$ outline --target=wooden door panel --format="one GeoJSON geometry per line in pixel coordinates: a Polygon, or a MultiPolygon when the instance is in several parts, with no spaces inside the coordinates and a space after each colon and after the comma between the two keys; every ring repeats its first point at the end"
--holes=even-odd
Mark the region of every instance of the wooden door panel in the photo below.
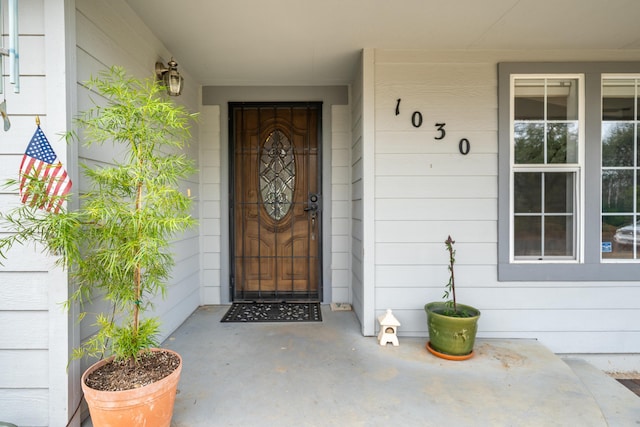
{"type": "Polygon", "coordinates": [[[248,106],[243,104],[232,108],[232,207],[233,211],[232,238],[232,267],[234,300],[280,298],[281,294],[293,298],[320,299],[321,210],[310,209],[310,194],[320,195],[320,164],[319,132],[321,104],[248,106]]]}

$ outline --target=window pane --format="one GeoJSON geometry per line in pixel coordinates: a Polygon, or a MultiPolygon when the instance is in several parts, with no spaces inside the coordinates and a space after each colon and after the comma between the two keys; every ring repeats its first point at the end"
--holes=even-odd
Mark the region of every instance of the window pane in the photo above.
{"type": "Polygon", "coordinates": [[[602,122],[602,166],[633,166],[634,152],[634,147],[633,143],[634,137],[634,125],[625,123],[613,122],[602,122]]]}
{"type": "MultiPolygon", "coordinates": [[[[635,126],[636,138],[636,151],[637,161],[636,165],[640,166],[640,120],[639,118],[639,122],[637,122],[635,126]]],[[[640,105],[640,100],[639,103],[640,105]]]]}
{"type": "Polygon", "coordinates": [[[636,169],[636,182],[634,191],[635,193],[636,204],[636,208],[634,212],[636,214],[640,213],[640,169],[636,169]]]}
{"type": "Polygon", "coordinates": [[[516,214],[527,213],[541,213],[542,201],[541,191],[542,187],[542,173],[533,173],[523,172],[523,173],[514,173],[514,211],[516,214]]]}
{"type": "Polygon", "coordinates": [[[547,79],[547,120],[578,120],[578,84],[577,79],[547,79]]]}
{"type": "Polygon", "coordinates": [[[603,107],[602,118],[606,121],[611,120],[615,121],[626,120],[634,120],[635,102],[635,81],[631,79],[603,79],[603,90],[602,109],[603,107]]]}
{"type": "Polygon", "coordinates": [[[539,164],[544,162],[544,124],[524,123],[516,123],[514,126],[514,137],[515,141],[514,154],[516,164],[539,164]]]}
{"type": "Polygon", "coordinates": [[[577,163],[578,131],[578,123],[554,123],[548,125],[547,134],[547,163],[577,163]]]}
{"type": "Polygon", "coordinates": [[[603,213],[626,212],[633,212],[634,187],[633,178],[634,174],[632,170],[602,170],[602,205],[603,213]]]}
{"type": "Polygon", "coordinates": [[[516,79],[515,83],[514,106],[514,120],[544,120],[544,79],[516,79]]]}
{"type": "Polygon", "coordinates": [[[613,238],[617,251],[628,254],[629,252],[633,253],[633,247],[638,245],[638,233],[640,230],[640,224],[631,222],[621,227],[617,228],[613,238]]]}
{"type": "Polygon", "coordinates": [[[514,254],[516,257],[529,256],[541,256],[541,217],[537,216],[533,217],[526,216],[524,217],[514,217],[514,254]]]}
{"type": "Polygon", "coordinates": [[[574,173],[545,173],[544,176],[545,183],[544,187],[545,191],[545,213],[572,213],[574,210],[574,173]]]}
{"type": "Polygon", "coordinates": [[[544,228],[545,230],[544,234],[545,238],[544,251],[544,256],[559,256],[572,257],[574,253],[573,220],[573,216],[545,216],[544,228]]]}
{"type": "Polygon", "coordinates": [[[640,224],[636,224],[634,229],[633,216],[605,216],[602,221],[602,257],[610,259],[632,259],[634,256],[634,245],[638,246],[638,232],[640,232],[640,224]]]}

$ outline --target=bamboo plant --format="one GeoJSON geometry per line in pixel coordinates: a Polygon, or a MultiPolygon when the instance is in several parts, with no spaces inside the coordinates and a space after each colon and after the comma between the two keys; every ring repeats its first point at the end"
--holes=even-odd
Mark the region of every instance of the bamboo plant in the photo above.
{"type": "MultiPolygon", "coordinates": [[[[1,217],[13,233],[0,240],[0,255],[6,258],[6,252],[15,244],[37,243],[42,251],[57,257],[57,263],[67,269],[73,290],[67,304],[80,303],[82,318],[86,316],[85,307],[94,297],[107,300],[111,309],[96,315],[97,332],[73,352],[73,357],[115,355],[116,359],[135,362],[143,350],[156,346],[160,324],[157,318],[143,316],[157,294],[164,296],[174,262],[170,247],[173,237],[196,224],[191,215],[191,199],[178,188],[180,181],[195,173],[194,164],[182,151],[190,137],[190,124],[195,115],[165,97],[165,89],[152,78],[141,80],[128,76],[122,67],[113,67],[87,82],[94,106],[75,118],[78,131],[65,134],[69,143],[80,141],[89,148],[93,145],[112,145],[116,158],[107,164],[89,163],[80,165],[87,184],[78,197],[79,209],[63,209],[59,213],[45,212],[36,205],[22,204],[1,217]]],[[[31,191],[43,198],[47,197],[44,189],[35,182],[31,191]]],[[[15,180],[8,185],[17,185],[15,180]]]]}

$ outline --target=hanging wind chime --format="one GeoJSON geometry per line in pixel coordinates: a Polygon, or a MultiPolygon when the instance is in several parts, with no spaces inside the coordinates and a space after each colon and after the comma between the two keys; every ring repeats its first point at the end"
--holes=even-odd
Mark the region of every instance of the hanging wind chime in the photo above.
{"type": "MultiPolygon", "coordinates": [[[[19,76],[18,22],[18,0],[9,0],[8,3],[9,43],[9,47],[0,46],[0,92],[3,96],[3,100],[0,104],[0,111],[4,124],[4,130],[8,131],[11,126],[7,112],[6,97],[6,93],[4,89],[4,56],[8,57],[9,61],[9,83],[14,85],[14,93],[20,93],[19,76]]],[[[0,0],[0,34],[4,34],[4,15],[2,9],[2,3],[0,0]]]]}

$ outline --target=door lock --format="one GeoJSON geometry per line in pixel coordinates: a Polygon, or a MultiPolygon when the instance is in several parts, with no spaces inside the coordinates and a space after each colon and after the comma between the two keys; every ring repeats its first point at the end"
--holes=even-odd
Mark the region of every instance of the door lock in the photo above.
{"type": "Polygon", "coordinates": [[[310,211],[314,213],[315,213],[319,210],[320,206],[319,195],[315,193],[310,193],[308,198],[307,207],[304,208],[304,211],[310,211]]]}

